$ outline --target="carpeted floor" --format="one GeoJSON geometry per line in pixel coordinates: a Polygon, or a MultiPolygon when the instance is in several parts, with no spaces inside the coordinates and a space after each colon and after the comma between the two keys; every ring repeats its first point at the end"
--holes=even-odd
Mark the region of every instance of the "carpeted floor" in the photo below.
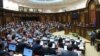
{"type": "Polygon", "coordinates": [[[90,43],[86,43],[86,49],[85,54],[86,52],[85,56],[100,56],[100,51],[98,52],[97,52],[95,47],[90,45],[90,43]]]}

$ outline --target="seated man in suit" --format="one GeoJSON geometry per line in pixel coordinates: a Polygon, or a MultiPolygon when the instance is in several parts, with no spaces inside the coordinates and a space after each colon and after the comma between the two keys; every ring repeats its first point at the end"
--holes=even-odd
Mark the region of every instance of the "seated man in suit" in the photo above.
{"type": "Polygon", "coordinates": [[[41,52],[42,46],[40,44],[40,39],[36,39],[36,42],[32,47],[34,51],[34,55],[41,55],[42,56],[42,50],[41,52]]]}
{"type": "Polygon", "coordinates": [[[63,43],[58,43],[56,53],[57,51],[57,56],[62,56],[67,52],[62,48],[64,47],[63,43]]]}
{"type": "MultiPolygon", "coordinates": [[[[96,36],[96,39],[100,40],[100,32],[99,30],[96,36]]],[[[98,43],[97,47],[97,51],[99,51],[100,49],[99,45],[100,47],[100,43],[98,43]]]]}
{"type": "Polygon", "coordinates": [[[82,51],[78,49],[80,48],[78,46],[74,46],[74,52],[78,53],[78,56],[82,56],[82,51]]]}
{"type": "Polygon", "coordinates": [[[100,39],[100,32],[99,30],[96,36],[97,39],[100,39]]]}
{"type": "Polygon", "coordinates": [[[68,45],[70,46],[67,46],[67,50],[69,50],[61,56],[78,56],[78,53],[74,52],[73,49],[72,45],[68,45]]]}
{"type": "Polygon", "coordinates": [[[6,56],[6,53],[3,49],[3,45],[4,44],[0,43],[0,56],[6,56]]]}
{"type": "Polygon", "coordinates": [[[48,43],[48,47],[44,47],[42,50],[44,55],[56,55],[56,51],[52,48],[50,47],[52,47],[52,43],[48,43]]]}

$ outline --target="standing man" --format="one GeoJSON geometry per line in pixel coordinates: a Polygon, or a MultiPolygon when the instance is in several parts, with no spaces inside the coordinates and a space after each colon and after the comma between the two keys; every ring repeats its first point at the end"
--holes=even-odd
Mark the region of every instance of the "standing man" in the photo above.
{"type": "Polygon", "coordinates": [[[90,38],[91,36],[91,45],[94,45],[96,36],[96,33],[94,29],[91,33],[90,38]]]}

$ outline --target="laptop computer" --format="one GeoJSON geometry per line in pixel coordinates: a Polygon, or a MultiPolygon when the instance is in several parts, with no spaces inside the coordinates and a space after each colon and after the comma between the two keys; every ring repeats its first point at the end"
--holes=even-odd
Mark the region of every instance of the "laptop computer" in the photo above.
{"type": "Polygon", "coordinates": [[[16,51],[17,46],[15,45],[17,44],[10,43],[8,46],[8,50],[11,51],[16,51]]]}
{"type": "Polygon", "coordinates": [[[23,51],[23,56],[33,56],[33,52],[32,48],[26,47],[25,47],[23,51]]]}

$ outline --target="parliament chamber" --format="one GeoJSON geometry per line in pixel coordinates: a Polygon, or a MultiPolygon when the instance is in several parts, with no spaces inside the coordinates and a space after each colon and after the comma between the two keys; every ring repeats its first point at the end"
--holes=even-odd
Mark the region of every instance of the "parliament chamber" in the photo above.
{"type": "Polygon", "coordinates": [[[0,56],[100,56],[100,0],[0,0],[0,56]]]}

